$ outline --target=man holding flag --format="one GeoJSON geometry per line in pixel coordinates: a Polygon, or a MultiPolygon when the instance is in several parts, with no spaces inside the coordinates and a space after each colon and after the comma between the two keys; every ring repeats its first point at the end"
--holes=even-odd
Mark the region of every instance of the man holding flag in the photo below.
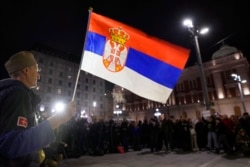
{"type": "Polygon", "coordinates": [[[70,102],[62,113],[57,112],[39,124],[38,121],[37,108],[41,100],[39,96],[32,91],[32,88],[37,88],[37,82],[40,78],[40,70],[37,62],[32,52],[28,51],[20,51],[11,56],[5,64],[6,71],[9,73],[10,78],[0,80],[0,167],[39,167],[41,163],[45,160],[46,156],[43,150],[43,148],[56,141],[56,136],[54,132],[56,128],[70,120],[75,114],[76,106],[74,101],[70,102]]]}

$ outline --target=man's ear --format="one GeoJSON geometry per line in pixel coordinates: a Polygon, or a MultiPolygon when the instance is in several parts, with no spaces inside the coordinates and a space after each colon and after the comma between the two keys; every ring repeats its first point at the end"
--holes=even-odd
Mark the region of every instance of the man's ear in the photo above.
{"type": "Polygon", "coordinates": [[[26,73],[28,72],[28,67],[26,67],[22,69],[21,72],[26,73]]]}

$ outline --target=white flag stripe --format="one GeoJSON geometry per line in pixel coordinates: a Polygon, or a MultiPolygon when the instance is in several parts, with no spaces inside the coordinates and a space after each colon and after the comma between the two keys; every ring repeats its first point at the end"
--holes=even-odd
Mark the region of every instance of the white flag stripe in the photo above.
{"type": "Polygon", "coordinates": [[[114,72],[108,71],[104,66],[102,62],[102,56],[100,56],[88,51],[84,51],[83,59],[81,67],[81,69],[92,74],[101,78],[105,78],[106,80],[116,84],[128,90],[130,90],[134,93],[138,95],[147,99],[164,103],[166,103],[167,99],[171,93],[173,89],[170,89],[155,82],[141,75],[134,71],[130,70],[130,69],[125,67],[122,71],[116,73],[114,72]]]}

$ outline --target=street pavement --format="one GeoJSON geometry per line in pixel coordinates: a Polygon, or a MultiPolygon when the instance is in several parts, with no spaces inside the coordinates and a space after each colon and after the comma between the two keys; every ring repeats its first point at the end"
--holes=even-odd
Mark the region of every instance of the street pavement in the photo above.
{"type": "Polygon", "coordinates": [[[63,160],[60,164],[60,167],[250,167],[250,157],[245,157],[240,154],[227,155],[224,153],[216,154],[212,152],[204,151],[199,151],[190,153],[176,152],[167,152],[163,151],[151,153],[149,150],[145,149],[140,151],[131,151],[124,153],[109,153],[102,156],[96,156],[84,155],[78,158],[72,158],[63,160]]]}

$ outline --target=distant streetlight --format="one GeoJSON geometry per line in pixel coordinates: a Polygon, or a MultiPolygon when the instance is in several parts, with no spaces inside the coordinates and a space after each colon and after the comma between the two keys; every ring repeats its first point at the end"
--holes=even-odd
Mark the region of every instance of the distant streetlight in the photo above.
{"type": "Polygon", "coordinates": [[[118,109],[119,110],[114,110],[114,112],[113,113],[117,115],[118,118],[121,113],[122,115],[122,110],[118,109]]]}
{"type": "Polygon", "coordinates": [[[40,106],[40,111],[43,112],[45,111],[45,106],[43,105],[40,106]]]}
{"type": "Polygon", "coordinates": [[[203,68],[201,55],[199,45],[198,38],[200,34],[204,34],[208,32],[210,30],[207,28],[200,29],[193,25],[193,24],[192,20],[188,19],[185,19],[183,23],[188,29],[194,39],[195,43],[196,54],[198,63],[200,69],[202,89],[204,98],[205,105],[205,109],[208,110],[210,109],[210,105],[208,93],[206,80],[204,70],[203,68]]]}
{"type": "Polygon", "coordinates": [[[119,105],[117,103],[116,108],[113,112],[116,116],[117,114],[118,119],[119,117],[119,115],[122,114],[122,110],[121,110],[119,105]]]}
{"type": "Polygon", "coordinates": [[[85,110],[82,110],[80,114],[80,118],[87,118],[88,117],[85,110]]]}
{"type": "Polygon", "coordinates": [[[117,103],[116,108],[117,109],[120,107],[117,103]]]}
{"type": "Polygon", "coordinates": [[[61,102],[57,102],[56,104],[55,102],[53,109],[52,107],[52,112],[62,112],[65,108],[65,104],[61,102]]]}
{"type": "Polygon", "coordinates": [[[161,114],[161,111],[160,113],[158,108],[156,108],[156,112],[154,113],[154,117],[155,115],[158,119],[161,114]]]}
{"type": "Polygon", "coordinates": [[[238,84],[238,88],[240,93],[241,100],[243,107],[244,113],[246,113],[247,112],[244,99],[244,95],[242,89],[242,85],[240,84],[245,83],[246,83],[246,80],[241,80],[241,79],[240,75],[235,74],[231,74],[231,75],[237,83],[238,84]]]}

